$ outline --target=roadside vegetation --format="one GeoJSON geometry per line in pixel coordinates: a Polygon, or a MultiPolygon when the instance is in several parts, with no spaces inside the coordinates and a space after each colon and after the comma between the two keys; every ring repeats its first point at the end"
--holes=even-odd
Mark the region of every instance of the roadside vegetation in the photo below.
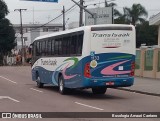
{"type": "Polygon", "coordinates": [[[114,14],[114,23],[117,24],[131,24],[135,26],[136,28],[136,46],[138,49],[141,45],[142,44],[146,44],[146,46],[148,46],[157,45],[158,43],[158,26],[151,26],[149,25],[149,21],[146,20],[148,16],[148,12],[146,11],[145,7],[144,7],[140,4],[133,4],[131,8],[125,7],[123,9],[123,13],[122,13],[115,9],[114,14]]]}
{"type": "Polygon", "coordinates": [[[8,19],[4,17],[9,14],[7,13],[9,13],[8,8],[6,4],[3,0],[0,0],[0,65],[2,65],[6,62],[5,61],[4,57],[10,53],[12,49],[16,46],[15,39],[15,32],[12,25],[8,19]]]}

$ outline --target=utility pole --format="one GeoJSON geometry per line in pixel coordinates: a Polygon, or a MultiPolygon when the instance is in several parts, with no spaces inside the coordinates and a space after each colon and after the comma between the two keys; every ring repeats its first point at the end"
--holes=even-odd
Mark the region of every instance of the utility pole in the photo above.
{"type": "Polygon", "coordinates": [[[96,14],[93,13],[86,9],[86,8],[75,1],[74,0],[70,0],[73,2],[81,8],[87,12],[91,15],[92,15],[92,16],[94,19],[94,23],[96,26],[96,14]]]}
{"type": "Polygon", "coordinates": [[[22,20],[22,11],[26,11],[28,9],[16,9],[13,11],[19,11],[20,13],[20,21],[21,27],[20,32],[21,36],[22,48],[22,64],[24,64],[24,50],[23,37],[23,33],[22,20]]]}
{"type": "MultiPolygon", "coordinates": [[[[112,24],[114,24],[114,6],[112,4],[111,8],[112,6],[112,24]]],[[[115,0],[106,1],[106,0],[105,1],[105,7],[109,7],[109,6],[108,2],[115,1],[115,0]]]]}
{"type": "MultiPolygon", "coordinates": [[[[83,8],[80,7],[80,14],[79,23],[79,27],[83,26],[83,8]]],[[[80,1],[80,5],[83,6],[83,2],[85,1],[81,0],[80,1]]]]}
{"type": "Polygon", "coordinates": [[[114,24],[114,6],[112,6],[112,24],[114,24]]]}
{"type": "Polygon", "coordinates": [[[63,32],[65,29],[65,7],[63,5],[63,12],[62,10],[63,18],[63,32]]]}

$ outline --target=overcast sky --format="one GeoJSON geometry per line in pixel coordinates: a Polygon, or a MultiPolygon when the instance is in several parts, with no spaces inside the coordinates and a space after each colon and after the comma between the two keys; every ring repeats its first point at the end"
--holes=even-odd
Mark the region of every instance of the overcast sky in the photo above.
{"type": "MultiPolygon", "coordinates": [[[[67,10],[69,8],[75,4],[70,0],[59,0],[59,2],[57,3],[53,3],[35,2],[26,1],[14,0],[4,0],[8,6],[10,12],[8,16],[6,17],[14,24],[18,24],[20,23],[19,19],[19,13],[18,11],[14,11],[14,9],[18,9],[20,8],[27,9],[27,11],[24,11],[23,14],[23,23],[27,24],[30,23],[39,23],[43,24],[54,18],[60,14],[61,14],[63,4],[67,10]]],[[[160,12],[160,0],[116,0],[112,2],[114,2],[118,5],[117,6],[116,8],[121,11],[123,7],[130,7],[135,3],[139,3],[145,7],[149,14],[149,17],[160,12]]],[[[69,23],[70,23],[74,21],[79,21],[79,15],[78,17],[79,11],[79,9],[76,5],[76,7],[66,14],[66,19],[68,18],[70,19],[66,22],[69,23]]],[[[106,1],[104,0],[83,0],[85,1],[85,5],[87,5],[95,3],[100,3],[106,1]]],[[[103,4],[99,4],[96,6],[91,5],[89,6],[90,8],[97,7],[102,7],[104,6],[104,2],[103,4]]],[[[62,17],[60,17],[60,18],[53,22],[51,23],[61,23],[62,19],[62,17]]],[[[77,2],[80,0],[76,0],[77,2]]]]}

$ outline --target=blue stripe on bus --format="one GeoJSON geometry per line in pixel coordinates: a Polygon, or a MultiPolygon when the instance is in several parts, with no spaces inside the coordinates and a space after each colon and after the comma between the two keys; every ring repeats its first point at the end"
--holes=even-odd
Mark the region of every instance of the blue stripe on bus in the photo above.
{"type": "MultiPolygon", "coordinates": [[[[133,85],[134,79],[133,77],[130,77],[130,73],[121,74],[113,75],[105,75],[101,73],[102,70],[107,67],[116,63],[127,60],[126,62],[118,66],[123,66],[123,71],[131,70],[131,66],[130,66],[132,61],[135,61],[135,55],[122,53],[105,53],[101,54],[95,54],[95,56],[99,56],[100,60],[97,60],[97,67],[94,68],[90,67],[91,77],[92,78],[85,78],[84,75],[84,68],[86,63],[90,63],[92,59],[91,60],[91,56],[89,56],[85,57],[80,60],[79,61],[73,69],[73,66],[67,68],[65,74],[68,75],[77,75],[72,78],[67,80],[66,78],[65,81],[65,86],[69,88],[79,88],[97,86],[106,86],[106,82],[110,81],[114,81],[115,83],[115,87],[122,86],[129,86],[133,85]],[[128,56],[128,58],[124,57],[124,59],[122,56],[128,56]],[[121,55],[122,58],[121,59],[119,58],[121,55]]],[[[39,73],[42,83],[52,84],[58,86],[58,76],[62,69],[64,69],[61,67],[68,63],[65,60],[65,62],[58,66],[56,70],[50,71],[47,70],[42,67],[35,67],[32,71],[32,76],[33,80],[36,80],[36,71],[39,73]]],[[[118,69],[119,67],[112,68],[116,71],[120,71],[118,69]]]]}

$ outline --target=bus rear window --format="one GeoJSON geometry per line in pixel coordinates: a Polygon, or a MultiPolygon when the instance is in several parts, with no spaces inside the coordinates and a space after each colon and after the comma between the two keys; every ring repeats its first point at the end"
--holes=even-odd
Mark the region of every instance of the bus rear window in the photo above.
{"type": "Polygon", "coordinates": [[[113,26],[109,27],[93,27],[92,26],[91,31],[97,31],[110,30],[123,30],[132,31],[132,27],[116,27],[113,26]]]}

